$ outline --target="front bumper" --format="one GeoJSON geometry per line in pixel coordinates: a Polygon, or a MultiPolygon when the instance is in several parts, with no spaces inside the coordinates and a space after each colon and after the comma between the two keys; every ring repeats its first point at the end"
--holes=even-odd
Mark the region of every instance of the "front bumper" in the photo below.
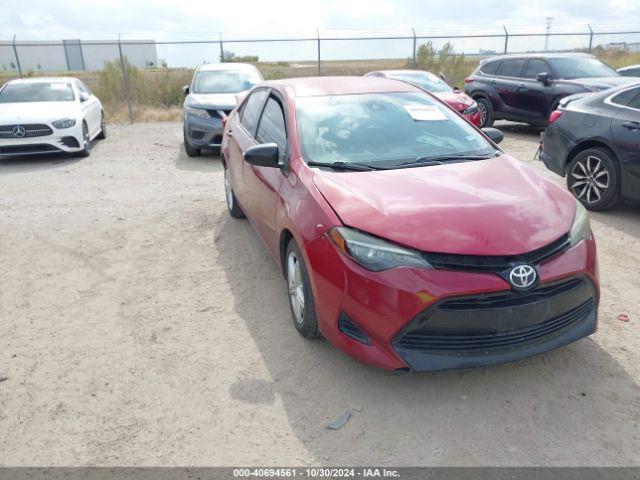
{"type": "Polygon", "coordinates": [[[332,344],[362,361],[390,370],[424,371],[465,368],[517,360],[560,347],[593,333],[596,329],[597,309],[599,296],[594,240],[584,241],[540,263],[538,267],[541,283],[536,289],[525,294],[513,292],[505,280],[495,273],[433,269],[398,268],[380,272],[370,272],[339,253],[327,238],[319,238],[307,246],[319,326],[322,333],[332,344]]]}
{"type": "Polygon", "coordinates": [[[65,129],[57,129],[50,125],[49,126],[53,133],[48,135],[25,138],[0,138],[0,157],[4,157],[30,155],[38,155],[52,153],[72,153],[81,151],[83,147],[82,127],[77,125],[73,127],[65,129]]]}
{"type": "Polygon", "coordinates": [[[205,149],[217,149],[221,146],[224,128],[221,119],[215,117],[207,118],[203,118],[193,115],[186,114],[184,120],[184,128],[189,142],[193,147],[205,149]]]}

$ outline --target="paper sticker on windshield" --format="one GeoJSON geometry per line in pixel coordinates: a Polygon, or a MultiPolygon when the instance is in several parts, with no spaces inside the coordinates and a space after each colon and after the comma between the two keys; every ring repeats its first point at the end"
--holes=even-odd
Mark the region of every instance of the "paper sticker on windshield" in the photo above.
{"type": "Polygon", "coordinates": [[[409,113],[413,120],[418,121],[443,121],[447,119],[443,112],[436,106],[424,105],[405,105],[404,108],[409,113]]]}

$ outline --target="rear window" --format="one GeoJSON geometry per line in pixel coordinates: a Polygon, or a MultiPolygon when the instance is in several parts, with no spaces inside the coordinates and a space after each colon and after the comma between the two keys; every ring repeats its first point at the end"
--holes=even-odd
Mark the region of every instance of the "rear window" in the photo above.
{"type": "Polygon", "coordinates": [[[501,76],[516,77],[520,77],[522,72],[523,67],[526,59],[510,59],[508,60],[503,60],[499,74],[501,76]]]}
{"type": "Polygon", "coordinates": [[[28,83],[16,83],[6,85],[0,92],[0,103],[42,102],[61,102],[74,100],[74,93],[69,83],[59,82],[30,82],[28,83]]]}
{"type": "Polygon", "coordinates": [[[613,103],[617,105],[630,107],[635,108],[640,108],[640,87],[636,87],[631,89],[624,91],[618,94],[611,99],[611,103],[613,103]]]}
{"type": "Polygon", "coordinates": [[[485,64],[480,67],[481,72],[492,75],[496,73],[501,62],[497,61],[493,61],[485,64]]]}

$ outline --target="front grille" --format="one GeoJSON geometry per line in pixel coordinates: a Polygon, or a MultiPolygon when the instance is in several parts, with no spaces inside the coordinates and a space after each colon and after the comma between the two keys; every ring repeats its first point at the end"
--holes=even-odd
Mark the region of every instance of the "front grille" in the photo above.
{"type": "Polygon", "coordinates": [[[545,342],[568,330],[595,311],[595,291],[592,283],[582,276],[566,280],[542,285],[533,290],[525,292],[506,291],[494,293],[445,299],[428,308],[411,321],[393,340],[393,345],[397,352],[411,363],[419,353],[436,353],[458,356],[481,356],[529,345],[545,342]]]}
{"type": "Polygon", "coordinates": [[[25,125],[4,125],[0,126],[0,138],[30,138],[50,135],[53,133],[51,128],[44,124],[27,124],[25,125]],[[24,135],[16,135],[14,131],[17,127],[22,127],[24,130],[24,135]]]}
{"type": "Polygon", "coordinates": [[[463,335],[443,334],[430,334],[423,332],[413,332],[403,337],[398,343],[403,348],[433,351],[449,351],[458,352],[462,351],[491,350],[506,348],[523,343],[527,343],[551,336],[578,322],[591,312],[594,307],[593,299],[588,301],[566,313],[550,320],[519,329],[492,332],[487,334],[475,333],[463,335]]]}
{"type": "Polygon", "coordinates": [[[24,154],[32,154],[54,152],[58,152],[61,150],[52,145],[46,144],[33,144],[29,145],[0,146],[0,154],[13,154],[17,155],[24,154]]]}
{"type": "Polygon", "coordinates": [[[534,251],[519,255],[503,256],[490,256],[451,254],[433,253],[423,253],[424,257],[435,269],[475,271],[497,273],[501,273],[509,269],[514,265],[524,263],[536,265],[564,251],[569,248],[570,240],[567,233],[555,241],[541,248],[534,251]]]}
{"type": "Polygon", "coordinates": [[[211,117],[216,118],[223,119],[225,118],[231,113],[232,109],[207,109],[207,111],[211,117]]]}

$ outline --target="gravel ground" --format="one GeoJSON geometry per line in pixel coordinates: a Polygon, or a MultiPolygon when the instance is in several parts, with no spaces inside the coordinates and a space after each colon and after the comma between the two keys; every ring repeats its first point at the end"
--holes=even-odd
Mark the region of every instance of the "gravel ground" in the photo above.
{"type": "MultiPolygon", "coordinates": [[[[467,371],[398,376],[360,364],[331,347],[326,341],[305,342],[290,325],[285,286],[276,266],[246,221],[233,221],[225,210],[221,164],[215,156],[187,159],[181,146],[181,126],[173,122],[111,127],[109,139],[98,143],[89,159],[52,158],[0,161],[0,465],[168,465],[491,465],[640,465],[640,209],[626,206],[609,213],[591,215],[598,242],[602,287],[599,332],[591,337],[554,352],[512,364],[467,371]],[[324,426],[349,406],[355,413],[342,430],[328,431],[324,426]],[[631,319],[626,323],[617,319],[622,313],[631,319]]],[[[532,159],[537,145],[538,131],[512,124],[504,126],[506,151],[542,170],[532,159]]]]}

